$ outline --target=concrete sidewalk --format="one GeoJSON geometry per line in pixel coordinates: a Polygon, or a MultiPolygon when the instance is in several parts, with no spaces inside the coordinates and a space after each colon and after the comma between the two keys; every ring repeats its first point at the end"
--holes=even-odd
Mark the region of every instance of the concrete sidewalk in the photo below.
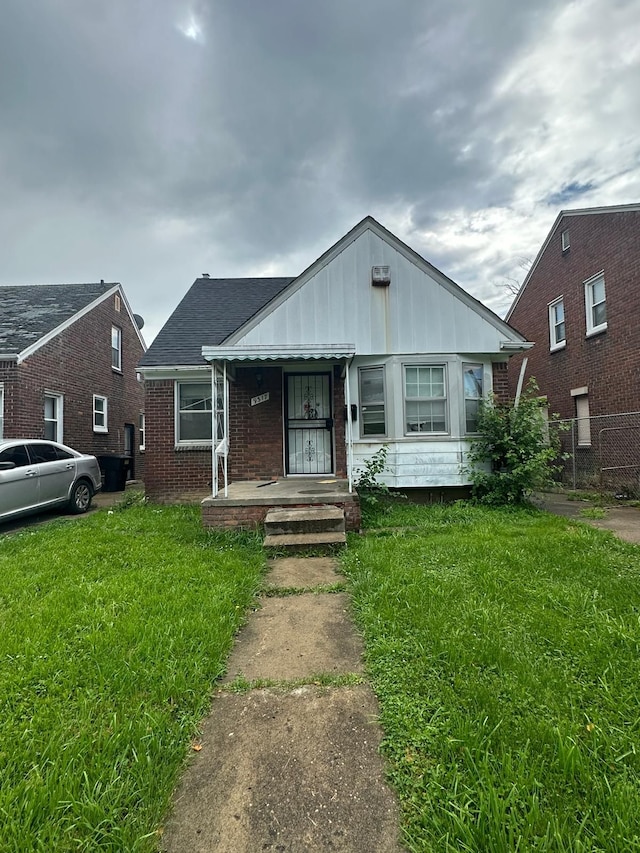
{"type": "Polygon", "coordinates": [[[585,523],[597,528],[610,531],[622,539],[631,543],[640,544],[640,508],[619,504],[601,507],[605,514],[603,518],[595,519],[580,514],[583,510],[593,508],[595,505],[589,501],[581,500],[568,500],[567,495],[563,493],[543,493],[535,496],[534,503],[540,508],[557,515],[585,523]]]}
{"type": "Polygon", "coordinates": [[[399,853],[398,808],[394,797],[384,782],[384,770],[379,751],[381,737],[376,699],[367,683],[347,687],[321,686],[322,677],[362,674],[362,644],[352,625],[347,597],[342,593],[309,592],[310,588],[335,584],[340,581],[333,558],[284,558],[273,561],[267,583],[272,595],[262,599],[262,607],[251,614],[228,661],[227,684],[239,676],[254,681],[265,678],[278,685],[236,693],[218,690],[202,730],[201,749],[195,752],[174,796],[173,807],[162,837],[161,849],[170,853],[252,853],[256,851],[343,851],[347,853],[399,853]],[[273,595],[273,591],[299,589],[300,594],[273,595]]]}

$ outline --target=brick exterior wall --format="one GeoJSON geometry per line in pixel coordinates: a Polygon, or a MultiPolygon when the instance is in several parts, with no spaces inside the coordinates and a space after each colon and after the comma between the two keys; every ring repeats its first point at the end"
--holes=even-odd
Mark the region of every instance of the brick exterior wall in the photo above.
{"type": "MultiPolygon", "coordinates": [[[[640,348],[638,344],[638,324],[640,320],[640,212],[627,211],[562,217],[509,319],[510,323],[536,345],[529,352],[525,381],[532,376],[536,378],[541,393],[548,397],[550,410],[566,417],[575,417],[575,402],[570,393],[571,389],[587,386],[591,416],[640,410],[640,348]],[[607,314],[607,330],[591,337],[586,337],[584,281],[604,270],[607,314]],[[548,304],[560,296],[564,299],[566,330],[566,348],[549,352],[548,304]],[[561,247],[561,232],[569,228],[570,249],[563,253],[561,247]]],[[[509,363],[509,380],[511,393],[515,392],[523,356],[517,356],[509,363]]]]}
{"type": "MultiPolygon", "coordinates": [[[[266,515],[274,506],[265,505],[221,506],[202,506],[202,521],[204,526],[219,529],[254,529],[263,525],[266,515]]],[[[347,531],[359,531],[361,526],[361,513],[359,500],[350,500],[343,502],[337,501],[332,504],[344,510],[345,518],[345,526],[347,531]]],[[[287,505],[287,510],[299,507],[308,507],[309,503],[298,505],[287,505]]]]}
{"type": "Polygon", "coordinates": [[[19,364],[0,361],[0,382],[4,382],[4,436],[8,438],[44,438],[44,403],[45,391],[63,394],[63,442],[79,451],[99,455],[114,453],[123,454],[125,447],[124,424],[134,425],[134,469],[136,478],[144,478],[143,454],[139,451],[139,414],[144,411],[144,390],[136,375],[136,368],[144,350],[123,303],[120,312],[115,311],[114,295],[111,295],[66,329],[19,364]],[[107,397],[107,433],[93,433],[93,394],[107,397]],[[116,371],[111,368],[111,336],[112,324],[122,328],[122,372],[116,371]]]}
{"type": "Polygon", "coordinates": [[[509,374],[508,370],[509,366],[508,362],[494,362],[492,365],[492,372],[493,394],[497,403],[506,403],[510,400],[509,374]]]}
{"type": "MultiPolygon", "coordinates": [[[[236,367],[234,380],[230,385],[229,418],[229,435],[230,449],[228,461],[229,480],[270,480],[284,475],[283,367],[260,365],[236,367]],[[269,400],[254,406],[250,405],[251,398],[269,392],[269,400]]],[[[167,501],[199,499],[211,494],[212,486],[211,450],[175,447],[175,393],[173,380],[150,380],[145,381],[147,422],[145,488],[148,495],[154,501],[167,501]]],[[[336,477],[346,477],[345,425],[344,420],[344,384],[338,372],[332,370],[331,385],[333,394],[336,477]]]]}

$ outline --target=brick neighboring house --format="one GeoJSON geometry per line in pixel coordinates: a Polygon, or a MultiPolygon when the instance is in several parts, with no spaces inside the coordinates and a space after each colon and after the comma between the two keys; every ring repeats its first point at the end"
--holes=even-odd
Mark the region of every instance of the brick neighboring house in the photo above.
{"type": "Polygon", "coordinates": [[[204,498],[229,482],[304,477],[349,479],[382,445],[387,447],[388,469],[382,478],[393,488],[459,488],[469,482],[462,471],[479,399],[490,390],[506,396],[508,357],[529,346],[524,338],[372,218],[368,216],[296,278],[197,279],[138,365],[145,379],[147,424],[145,486],[153,500],[204,498]]]}
{"type": "Polygon", "coordinates": [[[6,438],[44,438],[60,441],[80,451],[98,456],[116,454],[130,456],[130,476],[142,477],[142,457],[140,453],[144,423],[144,389],[136,374],[136,366],[147,348],[120,284],[100,282],[84,284],[0,286],[0,435],[6,438]]]}
{"type": "MultiPolygon", "coordinates": [[[[547,397],[549,411],[573,420],[570,432],[561,434],[563,449],[571,455],[565,466],[564,480],[576,486],[601,486],[636,490],[640,468],[640,415],[627,415],[640,412],[640,347],[637,342],[640,319],[640,204],[560,211],[508,313],[507,321],[536,343],[529,353],[524,381],[535,376],[541,394],[547,397]]],[[[510,394],[515,393],[523,359],[517,355],[509,365],[510,394]]]]}

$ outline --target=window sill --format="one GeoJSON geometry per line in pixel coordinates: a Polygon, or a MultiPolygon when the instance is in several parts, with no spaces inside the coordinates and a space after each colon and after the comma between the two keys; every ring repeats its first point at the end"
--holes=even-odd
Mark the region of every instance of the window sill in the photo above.
{"type": "Polygon", "coordinates": [[[108,428],[104,428],[94,427],[92,431],[96,434],[108,434],[108,428]]]}
{"type": "Polygon", "coordinates": [[[551,353],[555,352],[560,351],[566,348],[566,340],[561,343],[557,344],[553,346],[550,346],[549,351],[551,353]]]}
{"type": "Polygon", "coordinates": [[[112,364],[112,372],[115,373],[122,375],[123,373],[122,369],[114,366],[112,364]]]}
{"type": "Polygon", "coordinates": [[[194,451],[200,451],[204,450],[211,451],[212,447],[211,441],[203,442],[188,444],[177,443],[174,448],[175,452],[194,451]]]}
{"type": "Polygon", "coordinates": [[[603,333],[607,331],[607,323],[587,331],[586,338],[590,338],[603,333]]]}

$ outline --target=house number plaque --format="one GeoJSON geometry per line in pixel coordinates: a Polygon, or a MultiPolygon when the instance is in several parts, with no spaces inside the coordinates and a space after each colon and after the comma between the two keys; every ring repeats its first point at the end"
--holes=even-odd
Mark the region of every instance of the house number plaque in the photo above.
{"type": "Polygon", "coordinates": [[[250,403],[252,407],[262,403],[268,401],[270,396],[270,392],[266,392],[258,396],[251,398],[250,403]]]}

